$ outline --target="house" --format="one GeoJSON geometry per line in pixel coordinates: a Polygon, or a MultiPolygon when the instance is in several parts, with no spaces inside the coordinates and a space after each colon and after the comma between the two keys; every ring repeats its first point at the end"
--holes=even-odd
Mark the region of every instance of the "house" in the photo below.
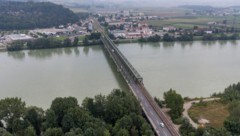
{"type": "Polygon", "coordinates": [[[126,31],[124,30],[114,30],[109,33],[111,33],[117,38],[118,37],[122,37],[126,38],[126,31]]]}
{"type": "Polygon", "coordinates": [[[109,22],[108,25],[111,26],[118,26],[123,25],[125,21],[112,21],[114,22],[109,22]]]}
{"type": "Polygon", "coordinates": [[[126,38],[132,39],[137,38],[141,38],[142,37],[142,33],[140,31],[138,32],[129,32],[126,34],[126,38]]]}
{"type": "Polygon", "coordinates": [[[163,27],[163,31],[165,31],[170,32],[168,31],[173,31],[177,30],[176,27],[172,26],[167,26],[169,27],[163,27]]]}
{"type": "Polygon", "coordinates": [[[12,35],[8,35],[7,34],[6,39],[9,39],[9,41],[24,41],[31,40],[34,38],[30,36],[25,34],[10,34],[12,35]]]}
{"type": "Polygon", "coordinates": [[[208,34],[212,34],[214,32],[210,30],[206,30],[208,31],[204,31],[204,33],[208,34]]]}

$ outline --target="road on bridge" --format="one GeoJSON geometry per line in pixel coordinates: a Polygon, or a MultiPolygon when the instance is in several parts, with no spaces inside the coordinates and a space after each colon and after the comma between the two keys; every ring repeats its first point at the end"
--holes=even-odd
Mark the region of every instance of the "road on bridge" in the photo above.
{"type": "Polygon", "coordinates": [[[171,121],[167,119],[165,115],[164,114],[150,95],[145,88],[142,83],[138,82],[132,75],[133,75],[129,70],[129,69],[125,64],[124,59],[121,58],[121,52],[116,48],[114,44],[107,35],[104,34],[103,30],[97,21],[95,19],[95,27],[96,25],[98,31],[102,33],[101,39],[103,43],[105,48],[117,67],[119,72],[121,72],[121,73],[125,80],[127,82],[133,93],[136,97],[140,103],[141,106],[143,110],[151,124],[155,132],[158,136],[180,136],[178,132],[174,127],[171,121]],[[162,123],[166,124],[163,126],[159,125],[162,123]]]}

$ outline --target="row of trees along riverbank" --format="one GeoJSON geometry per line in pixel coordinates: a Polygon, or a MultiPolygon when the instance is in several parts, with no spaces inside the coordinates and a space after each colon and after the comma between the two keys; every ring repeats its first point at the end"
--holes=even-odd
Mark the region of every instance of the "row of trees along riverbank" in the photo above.
{"type": "Polygon", "coordinates": [[[200,37],[195,37],[191,34],[183,34],[177,37],[173,36],[169,34],[165,34],[161,39],[161,37],[157,35],[151,36],[147,38],[141,38],[137,41],[142,42],[158,42],[163,41],[167,42],[182,41],[187,41],[202,40],[206,41],[221,40],[236,40],[240,38],[238,34],[234,34],[230,35],[224,34],[217,35],[211,34],[205,34],[204,36],[200,37]]]}
{"type": "Polygon", "coordinates": [[[60,40],[56,38],[41,38],[28,41],[16,41],[12,43],[7,48],[8,51],[15,51],[27,49],[43,49],[56,48],[67,47],[71,47],[84,46],[97,45],[101,44],[100,37],[100,33],[93,33],[90,35],[86,35],[82,42],[79,41],[79,38],[76,37],[72,40],[68,38],[63,39],[65,40],[60,40]]]}

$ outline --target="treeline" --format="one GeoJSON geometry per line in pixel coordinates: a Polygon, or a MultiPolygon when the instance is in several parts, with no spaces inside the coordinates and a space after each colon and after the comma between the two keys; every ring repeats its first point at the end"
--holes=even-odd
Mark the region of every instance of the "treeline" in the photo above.
{"type": "Polygon", "coordinates": [[[29,41],[17,41],[13,42],[10,46],[7,46],[7,50],[10,51],[16,51],[26,49],[46,49],[51,48],[68,47],[74,47],[79,45],[78,43],[79,39],[75,37],[73,42],[68,38],[67,38],[63,41],[52,38],[39,38],[41,39],[37,39],[29,41]]]}
{"type": "Polygon", "coordinates": [[[5,30],[25,29],[42,28],[57,26],[62,24],[73,23],[77,22],[79,18],[78,16],[68,9],[63,7],[64,6],[54,4],[49,2],[7,2],[1,1],[0,4],[0,29],[5,30]]]}
{"type": "MultiPolygon", "coordinates": [[[[224,103],[228,104],[228,108],[229,114],[228,118],[224,121],[224,126],[221,128],[213,128],[208,126],[204,127],[200,127],[196,129],[191,125],[187,119],[183,118],[181,120],[181,117],[176,120],[172,120],[177,124],[181,124],[181,126],[179,130],[182,136],[239,136],[240,134],[240,83],[236,83],[238,84],[229,85],[231,86],[227,87],[223,93],[216,94],[216,93],[212,96],[216,97],[220,97],[220,101],[224,103]]],[[[172,90],[168,91],[169,92],[164,93],[166,103],[170,103],[168,102],[169,100],[172,104],[170,114],[170,116],[173,117],[171,114],[175,113],[174,115],[181,115],[176,113],[178,113],[179,112],[172,112],[175,111],[180,111],[181,107],[175,106],[174,104],[178,105],[182,105],[181,102],[180,98],[176,92],[172,90]],[[172,110],[173,107],[176,110],[172,110]],[[168,97],[165,96],[168,95],[168,97]]]]}
{"type": "MultiPolygon", "coordinates": [[[[162,41],[166,42],[183,41],[192,41],[194,40],[194,36],[191,34],[183,34],[176,37],[172,35],[167,33],[168,34],[164,34],[163,37],[161,37],[157,35],[151,36],[147,38],[141,38],[137,41],[142,42],[158,42],[162,41]]],[[[199,39],[206,41],[221,40],[235,40],[239,39],[239,35],[237,34],[228,35],[224,34],[219,35],[219,36],[211,34],[205,34],[205,36],[204,34],[202,38],[199,39]]]]}
{"type": "Polygon", "coordinates": [[[240,83],[235,84],[231,85],[230,86],[226,88],[224,92],[219,94],[215,94],[216,96],[220,96],[222,101],[229,103],[229,113],[230,113],[229,117],[225,120],[224,125],[225,128],[233,135],[240,135],[240,83]]]}
{"type": "Polygon", "coordinates": [[[97,95],[93,98],[85,98],[82,103],[82,105],[79,105],[77,99],[73,97],[57,98],[53,100],[50,108],[45,111],[43,109],[36,107],[26,107],[25,102],[18,98],[7,98],[0,101],[0,135],[3,136],[112,136],[137,136],[141,135],[150,136],[154,135],[154,134],[150,126],[142,115],[141,109],[139,104],[137,100],[132,95],[122,91],[118,90],[114,90],[107,96],[97,95]]]}
{"type": "Polygon", "coordinates": [[[61,40],[54,38],[42,38],[26,41],[16,41],[12,43],[10,44],[12,45],[7,46],[7,50],[10,51],[17,51],[27,49],[44,49],[53,48],[70,47],[74,47],[82,45],[85,46],[93,45],[97,45],[102,44],[101,40],[100,39],[101,34],[99,33],[91,33],[91,35],[86,35],[83,41],[83,43],[79,43],[79,38],[76,37],[72,40],[68,38],[63,39],[65,40],[61,40]]]}
{"type": "Polygon", "coordinates": [[[147,38],[143,38],[143,37],[138,40],[140,42],[159,42],[161,39],[162,38],[158,35],[153,35],[155,36],[151,36],[147,38]]]}
{"type": "MultiPolygon", "coordinates": [[[[161,108],[165,106],[171,110],[168,112],[172,120],[175,124],[180,125],[179,131],[181,135],[182,136],[226,136],[239,135],[239,133],[231,133],[234,131],[230,131],[230,130],[226,125],[225,128],[213,128],[208,126],[204,127],[195,128],[190,124],[188,119],[187,118],[183,118],[182,113],[184,109],[183,108],[184,102],[184,98],[174,90],[172,89],[170,89],[170,90],[164,93],[164,101],[160,101],[159,99],[155,98],[155,100],[161,108]]],[[[240,111],[240,105],[236,106],[236,103],[234,103],[235,105],[230,106],[230,109],[234,109],[232,113],[231,111],[230,116],[232,116],[231,114],[234,114],[233,118],[231,117],[229,118],[233,119],[240,118],[240,112],[236,112],[236,111],[240,111]],[[232,108],[235,107],[237,108],[232,108]]],[[[230,128],[232,128],[235,130],[239,130],[240,128],[240,127],[235,124],[236,122],[235,123],[231,122],[232,123],[226,122],[224,123],[230,125],[231,123],[236,125],[235,127],[231,126],[230,128]]],[[[230,89],[226,89],[228,90],[227,93],[230,90],[232,90],[232,86],[231,85],[230,89]]],[[[239,88],[240,90],[240,82],[237,88],[239,88]]],[[[236,86],[237,85],[233,85],[235,89],[236,86]]]]}
{"type": "Polygon", "coordinates": [[[233,34],[229,36],[225,34],[221,34],[220,36],[216,36],[212,34],[205,34],[202,39],[206,41],[221,40],[236,40],[240,37],[239,36],[238,34],[233,34]]]}
{"type": "Polygon", "coordinates": [[[83,41],[83,44],[86,45],[93,45],[102,44],[101,39],[100,41],[101,33],[95,32],[97,33],[91,33],[91,35],[86,35],[83,41]]]}
{"type": "Polygon", "coordinates": [[[142,42],[158,42],[163,41],[167,42],[180,41],[193,41],[193,35],[191,35],[185,34],[178,37],[175,37],[169,34],[165,34],[162,38],[158,35],[151,36],[146,38],[141,38],[137,41],[142,42]]]}

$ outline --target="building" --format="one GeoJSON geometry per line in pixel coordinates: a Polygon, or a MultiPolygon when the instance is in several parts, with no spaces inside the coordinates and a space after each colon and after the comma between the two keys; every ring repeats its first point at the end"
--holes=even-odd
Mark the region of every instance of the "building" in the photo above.
{"type": "Polygon", "coordinates": [[[126,30],[114,30],[110,32],[117,38],[120,37],[122,37],[126,38],[126,30]]]}
{"type": "Polygon", "coordinates": [[[169,27],[163,27],[163,31],[165,31],[170,32],[168,31],[173,31],[177,30],[176,27],[172,26],[167,26],[169,27]]]}
{"type": "Polygon", "coordinates": [[[203,31],[207,34],[212,34],[214,32],[209,30],[207,31],[203,31]]]}
{"type": "Polygon", "coordinates": [[[34,38],[30,36],[25,34],[10,34],[12,35],[7,35],[6,38],[7,39],[10,41],[20,41],[25,40],[23,41],[27,40],[31,40],[34,38]]]}
{"type": "Polygon", "coordinates": [[[89,22],[88,25],[88,31],[91,31],[89,32],[93,31],[93,26],[92,22],[89,22]]]}
{"type": "Polygon", "coordinates": [[[142,36],[141,32],[139,31],[137,32],[129,32],[126,34],[126,38],[133,39],[137,38],[141,38],[142,36]]]}
{"type": "Polygon", "coordinates": [[[124,24],[126,22],[124,21],[112,21],[114,22],[109,22],[108,25],[111,26],[119,26],[124,24]]]}

